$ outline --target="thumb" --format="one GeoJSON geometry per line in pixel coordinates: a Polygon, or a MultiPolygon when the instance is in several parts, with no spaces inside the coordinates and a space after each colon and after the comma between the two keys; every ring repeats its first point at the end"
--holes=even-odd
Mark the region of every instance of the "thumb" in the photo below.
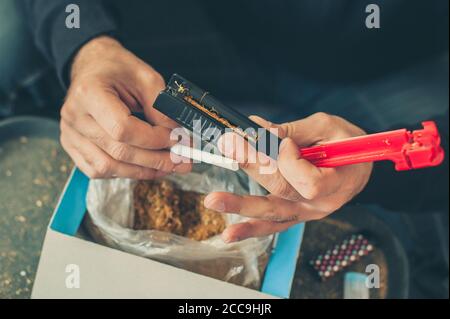
{"type": "Polygon", "coordinates": [[[298,146],[303,147],[309,146],[315,144],[323,139],[324,131],[329,127],[326,125],[321,125],[322,122],[314,115],[309,117],[291,122],[287,122],[282,124],[275,124],[256,115],[249,116],[249,118],[256,123],[275,134],[282,139],[288,137],[292,139],[298,146]]]}
{"type": "Polygon", "coordinates": [[[152,124],[169,128],[174,128],[179,126],[172,120],[157,110],[153,106],[155,101],[159,94],[165,87],[165,82],[161,75],[154,70],[150,67],[146,65],[146,70],[141,73],[137,80],[136,90],[139,90],[136,94],[137,98],[139,102],[143,108],[146,119],[152,124]]]}
{"type": "Polygon", "coordinates": [[[323,126],[309,118],[306,118],[291,122],[287,122],[280,125],[281,131],[285,134],[284,137],[288,137],[294,141],[299,147],[305,147],[310,146],[316,144],[324,139],[325,133],[329,127],[323,126]]]}
{"type": "Polygon", "coordinates": [[[315,182],[320,175],[320,170],[306,160],[301,158],[296,143],[291,138],[287,137],[282,142],[280,146],[280,154],[278,158],[278,166],[282,175],[296,190],[299,193],[306,199],[311,199],[316,196],[315,189],[315,182]]]}
{"type": "Polygon", "coordinates": [[[249,118],[254,122],[281,138],[287,137],[281,125],[275,124],[261,117],[254,115],[249,116],[249,118]]]}
{"type": "Polygon", "coordinates": [[[248,117],[254,122],[267,129],[268,128],[272,127],[274,124],[267,120],[263,118],[256,115],[252,115],[248,117]]]}

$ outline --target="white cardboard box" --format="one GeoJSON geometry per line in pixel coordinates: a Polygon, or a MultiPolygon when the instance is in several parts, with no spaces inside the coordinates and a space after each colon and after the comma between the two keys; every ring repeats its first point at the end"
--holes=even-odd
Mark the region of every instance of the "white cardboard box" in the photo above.
{"type": "Polygon", "coordinates": [[[285,298],[289,296],[304,228],[303,223],[293,227],[279,235],[276,244],[269,260],[260,291],[249,289],[177,268],[155,261],[100,245],[85,239],[79,233],[80,224],[86,211],[86,197],[88,178],[76,168],[72,173],[58,203],[46,234],[31,298],[285,298]]]}

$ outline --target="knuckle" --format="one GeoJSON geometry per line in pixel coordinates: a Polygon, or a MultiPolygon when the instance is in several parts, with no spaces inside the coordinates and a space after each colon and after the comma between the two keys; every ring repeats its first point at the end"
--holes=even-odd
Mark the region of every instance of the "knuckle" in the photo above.
{"type": "Polygon", "coordinates": [[[136,171],[136,174],[135,178],[139,181],[144,180],[145,178],[145,173],[143,169],[141,168],[136,171]]]}
{"type": "Polygon", "coordinates": [[[264,214],[262,219],[265,220],[273,222],[278,222],[282,220],[282,217],[281,217],[273,212],[274,211],[271,211],[264,214]]]}
{"type": "Polygon", "coordinates": [[[315,118],[313,119],[320,120],[318,121],[326,119],[328,116],[328,114],[324,112],[318,112],[314,114],[311,116],[315,118]]]}
{"type": "Polygon", "coordinates": [[[279,205],[270,209],[264,214],[263,218],[270,221],[277,223],[285,223],[292,222],[297,220],[299,216],[299,214],[295,212],[295,211],[290,204],[286,204],[288,205],[279,205]]]}
{"type": "Polygon", "coordinates": [[[81,82],[77,82],[73,84],[70,88],[69,94],[73,95],[75,97],[84,97],[90,93],[92,87],[89,81],[83,81],[81,82]]]}
{"type": "Polygon", "coordinates": [[[282,126],[282,137],[291,137],[295,135],[295,125],[293,123],[289,122],[290,123],[284,123],[282,126]]]}
{"type": "Polygon", "coordinates": [[[162,89],[165,85],[165,82],[162,76],[158,73],[154,71],[146,69],[144,69],[138,72],[138,78],[149,85],[157,87],[162,87],[162,89]]]}
{"type": "Polygon", "coordinates": [[[270,210],[263,215],[263,219],[269,221],[277,223],[280,222],[284,222],[286,218],[281,215],[277,213],[273,210],[270,210]]]}
{"type": "Polygon", "coordinates": [[[128,134],[128,128],[126,124],[122,121],[118,121],[112,126],[111,131],[111,136],[115,141],[120,142],[126,142],[128,134]]]}
{"type": "Polygon", "coordinates": [[[153,72],[151,76],[150,80],[153,85],[157,87],[165,87],[165,82],[163,78],[159,73],[155,72],[153,72]]]}
{"type": "Polygon", "coordinates": [[[82,169],[83,171],[89,178],[94,179],[102,178],[104,176],[102,176],[94,169],[90,167],[89,167],[82,169]]]}
{"type": "Polygon", "coordinates": [[[111,161],[107,159],[102,159],[94,161],[93,166],[93,174],[96,176],[93,178],[97,178],[108,177],[109,174],[111,169],[111,161]]]}
{"type": "Polygon", "coordinates": [[[135,179],[140,180],[144,180],[145,173],[143,168],[139,168],[136,172],[135,175],[135,179]]]}
{"type": "Polygon", "coordinates": [[[113,143],[115,144],[111,147],[110,154],[113,158],[120,161],[127,162],[129,161],[130,153],[129,149],[127,145],[122,143],[113,143]]]}
{"type": "Polygon", "coordinates": [[[331,124],[333,121],[333,116],[324,112],[318,112],[313,115],[315,120],[319,122],[322,125],[326,125],[324,126],[331,124]]]}
{"type": "Polygon", "coordinates": [[[106,136],[100,132],[91,132],[90,136],[89,134],[89,139],[97,145],[103,149],[107,143],[108,140],[106,136]]]}
{"type": "Polygon", "coordinates": [[[173,165],[169,162],[166,161],[162,159],[155,159],[153,163],[152,168],[158,171],[170,171],[173,165]]]}
{"type": "Polygon", "coordinates": [[[165,87],[165,82],[162,76],[158,73],[153,73],[153,76],[152,81],[155,86],[160,87],[165,87]]]}
{"type": "Polygon", "coordinates": [[[278,179],[274,179],[274,182],[270,185],[269,189],[271,190],[271,193],[285,199],[293,200],[298,199],[298,196],[291,186],[287,182],[281,181],[278,179]]]}
{"type": "Polygon", "coordinates": [[[150,179],[154,176],[153,172],[148,170],[148,169],[143,168],[139,168],[137,172],[136,173],[136,179],[141,180],[145,180],[150,178],[150,179]]]}

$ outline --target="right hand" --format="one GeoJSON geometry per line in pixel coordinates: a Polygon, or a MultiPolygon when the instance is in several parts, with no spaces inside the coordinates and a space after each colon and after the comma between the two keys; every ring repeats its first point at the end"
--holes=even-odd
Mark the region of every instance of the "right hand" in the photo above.
{"type": "Polygon", "coordinates": [[[270,194],[263,196],[245,196],[224,192],[213,192],[205,198],[204,203],[206,207],[223,213],[233,213],[250,218],[246,221],[228,226],[221,235],[227,243],[252,237],[258,237],[283,231],[297,223],[320,219],[325,217],[337,210],[362,191],[369,179],[372,171],[372,163],[364,163],[335,167],[317,167],[299,155],[300,148],[367,134],[362,129],[339,117],[323,113],[316,113],[306,118],[295,121],[277,125],[258,117],[251,118],[263,127],[277,134],[282,140],[276,162],[262,153],[257,154],[255,149],[250,146],[242,137],[233,133],[226,133],[219,139],[218,148],[226,156],[239,162],[242,169],[254,180],[264,187],[270,194]],[[263,167],[275,169],[271,172],[263,171],[263,167]]]}
{"type": "Polygon", "coordinates": [[[99,37],[90,41],[79,50],[73,62],[71,70],[71,84],[64,104],[61,110],[61,144],[80,169],[91,178],[99,178],[122,177],[138,179],[150,179],[160,177],[172,172],[184,173],[190,171],[192,165],[188,163],[174,164],[168,148],[177,142],[170,139],[170,130],[178,125],[152,107],[158,93],[166,87],[163,78],[155,70],[123,47],[114,39],[107,37],[99,37]],[[147,122],[134,117],[130,112],[144,112],[147,122]]]}

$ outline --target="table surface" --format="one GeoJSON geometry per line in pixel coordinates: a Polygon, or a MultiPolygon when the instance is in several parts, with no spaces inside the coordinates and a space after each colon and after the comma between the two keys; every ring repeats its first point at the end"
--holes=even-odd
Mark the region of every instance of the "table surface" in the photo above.
{"type": "Polygon", "coordinates": [[[47,226],[61,191],[73,165],[56,140],[44,137],[20,136],[0,144],[0,298],[29,298],[47,226]]]}

